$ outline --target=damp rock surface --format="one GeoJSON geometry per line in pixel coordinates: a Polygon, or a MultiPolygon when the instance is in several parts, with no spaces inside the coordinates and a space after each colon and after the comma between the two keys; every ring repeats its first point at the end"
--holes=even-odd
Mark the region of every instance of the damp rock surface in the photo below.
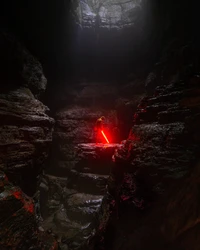
{"type": "Polygon", "coordinates": [[[124,143],[122,147],[116,150],[113,158],[114,162],[108,182],[108,193],[104,198],[99,215],[99,224],[97,232],[93,239],[89,243],[85,249],[113,249],[117,250],[128,249],[145,249],[149,248],[156,249],[187,249],[189,244],[194,244],[192,249],[198,249],[198,238],[190,238],[194,232],[198,235],[199,225],[198,213],[194,213],[199,204],[196,200],[198,187],[198,167],[194,167],[198,158],[199,148],[198,128],[194,125],[194,120],[198,121],[199,106],[197,101],[195,105],[191,105],[191,92],[194,99],[198,96],[198,86],[197,81],[195,86],[188,83],[177,83],[162,87],[156,92],[155,96],[144,98],[138,107],[138,109],[134,116],[133,125],[128,138],[124,143]]]}
{"type": "Polygon", "coordinates": [[[39,227],[39,211],[37,189],[37,178],[44,167],[45,161],[48,156],[49,147],[52,140],[52,132],[54,120],[47,115],[48,109],[42,102],[37,99],[45,89],[47,81],[43,73],[42,66],[14,36],[0,32],[0,41],[1,45],[0,50],[1,56],[0,63],[1,65],[0,70],[2,82],[0,89],[0,204],[0,249],[4,250],[11,249],[20,249],[24,250],[31,249],[50,249],[54,250],[58,249],[57,241],[51,236],[45,233],[43,229],[39,227]]]}
{"type": "Polygon", "coordinates": [[[109,176],[112,163],[112,156],[117,148],[119,148],[123,145],[119,144],[87,143],[85,143],[76,145],[77,150],[74,159],[76,159],[76,163],[71,166],[63,177],[55,175],[56,169],[54,175],[46,173],[43,177],[40,185],[41,197],[41,209],[44,220],[42,225],[45,230],[51,229],[57,236],[63,250],[65,245],[72,249],[78,249],[94,234],[97,224],[97,216],[104,196],[106,192],[107,181],[109,176]],[[44,201],[45,197],[47,197],[45,203],[44,201]]]}
{"type": "Polygon", "coordinates": [[[47,234],[39,231],[38,226],[36,222],[36,218],[35,205],[32,199],[25,195],[20,188],[14,186],[9,182],[7,176],[2,172],[0,172],[0,235],[0,247],[2,250],[13,249],[32,249],[33,247],[37,249],[43,249],[50,250],[48,249],[56,250],[58,249],[58,245],[55,239],[47,234]]]}
{"type": "Polygon", "coordinates": [[[0,87],[0,170],[3,170],[6,174],[11,182],[21,187],[23,191],[32,196],[36,190],[35,184],[37,175],[43,167],[48,155],[49,147],[51,143],[54,120],[47,115],[48,109],[42,102],[37,99],[44,90],[45,90],[47,81],[44,75],[42,67],[38,60],[31,55],[30,53],[13,35],[0,32],[0,38],[1,46],[0,50],[1,56],[0,62],[1,66],[0,72],[2,77],[2,83],[0,87]]]}
{"type": "MultiPolygon", "coordinates": [[[[20,175],[29,171],[33,173],[35,177],[44,166],[45,160],[47,159],[49,147],[52,140],[52,131],[54,120],[46,114],[47,107],[38,100],[36,100],[28,88],[20,88],[4,94],[0,94],[0,146],[1,150],[0,155],[0,169],[4,171],[10,178],[10,180],[15,182],[19,185],[24,185],[23,180],[20,180],[20,175]]],[[[32,177],[27,175],[24,179],[32,177]]]]}

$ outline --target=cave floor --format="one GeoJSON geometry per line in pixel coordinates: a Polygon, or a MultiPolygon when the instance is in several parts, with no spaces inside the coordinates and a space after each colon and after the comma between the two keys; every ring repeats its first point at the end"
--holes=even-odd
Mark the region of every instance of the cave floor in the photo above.
{"type": "MultiPolygon", "coordinates": [[[[41,226],[44,230],[54,234],[60,243],[61,249],[65,249],[66,245],[70,249],[77,249],[95,232],[95,228],[98,222],[97,218],[98,212],[101,206],[102,200],[106,192],[107,181],[110,174],[112,163],[112,156],[115,150],[116,149],[122,146],[122,144],[84,143],[76,145],[77,150],[73,160],[77,163],[70,166],[72,167],[66,171],[66,176],[56,176],[56,174],[52,174],[46,173],[42,181],[41,186],[42,200],[46,199],[45,203],[42,207],[42,209],[46,215],[41,226]]],[[[65,162],[68,166],[72,161],[70,162],[65,162]]]]}

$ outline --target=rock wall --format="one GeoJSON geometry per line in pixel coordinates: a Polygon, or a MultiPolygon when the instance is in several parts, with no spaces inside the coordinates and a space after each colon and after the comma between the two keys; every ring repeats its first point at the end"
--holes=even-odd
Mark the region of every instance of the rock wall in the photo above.
{"type": "Polygon", "coordinates": [[[188,245],[191,245],[193,249],[198,249],[198,238],[191,238],[192,233],[198,234],[198,214],[191,206],[198,207],[198,195],[196,191],[198,188],[198,181],[197,166],[195,166],[199,159],[199,129],[193,124],[199,124],[199,74],[192,74],[183,81],[178,81],[172,84],[162,86],[157,88],[153,96],[144,98],[134,116],[133,125],[128,138],[125,142],[124,146],[115,153],[114,158],[115,164],[113,167],[108,187],[110,196],[105,197],[105,201],[102,206],[102,213],[100,213],[100,219],[99,230],[94,241],[90,241],[91,249],[145,249],[149,248],[154,249],[188,249],[188,245]],[[119,220],[115,219],[119,216],[119,220]]]}
{"type": "Polygon", "coordinates": [[[1,119],[0,126],[0,145],[1,149],[0,158],[0,169],[8,175],[10,181],[20,186],[25,193],[32,195],[36,192],[36,177],[41,172],[44,167],[45,161],[47,158],[50,145],[52,141],[52,129],[54,122],[54,120],[45,114],[47,109],[40,101],[36,99],[28,88],[19,88],[12,91],[11,90],[5,94],[0,94],[0,115],[1,119]]]}
{"type": "Polygon", "coordinates": [[[96,231],[97,219],[99,211],[106,188],[108,178],[112,165],[112,156],[116,148],[122,147],[122,144],[114,144],[120,142],[122,138],[126,138],[130,129],[130,123],[131,117],[139,102],[143,95],[144,85],[144,81],[138,82],[138,89],[134,93],[130,93],[130,89],[135,89],[134,83],[129,82],[123,86],[115,84],[98,82],[89,82],[86,81],[78,83],[72,87],[66,87],[58,96],[56,109],[54,105],[55,119],[55,126],[51,151],[46,170],[41,181],[40,187],[41,197],[41,210],[44,221],[42,225],[45,230],[50,230],[57,235],[62,249],[67,246],[71,249],[78,249],[83,246],[86,242],[96,231]],[[103,115],[106,117],[105,131],[110,141],[110,144],[95,144],[96,140],[94,131],[95,121],[103,115]],[[115,127],[121,130],[121,134],[117,136],[112,132],[115,127]],[[130,101],[134,96],[135,100],[130,101]]]}
{"type": "Polygon", "coordinates": [[[24,194],[20,188],[12,185],[8,180],[4,173],[0,171],[0,210],[1,214],[0,219],[0,246],[2,250],[13,249],[43,249],[47,250],[51,249],[54,250],[58,250],[58,246],[56,241],[53,237],[49,236],[44,232],[38,230],[38,226],[36,220],[37,214],[37,210],[34,203],[32,199],[24,194]]]}
{"type": "Polygon", "coordinates": [[[127,26],[131,26],[135,24],[140,18],[142,2],[141,0],[137,1],[133,0],[127,1],[126,0],[108,1],[106,0],[100,1],[87,0],[89,1],[82,1],[79,3],[74,0],[74,10],[76,11],[76,15],[79,23],[81,24],[83,28],[88,28],[119,29],[123,28],[127,26]]]}
{"type": "Polygon", "coordinates": [[[45,90],[47,80],[44,75],[40,64],[13,36],[6,34],[1,34],[0,39],[1,66],[0,74],[2,81],[0,97],[0,157],[1,185],[0,183],[1,218],[0,222],[1,234],[0,241],[1,249],[29,249],[33,247],[48,249],[57,249],[57,241],[43,232],[39,232],[37,219],[41,216],[38,210],[37,178],[43,169],[46,160],[48,156],[49,147],[51,143],[54,120],[47,115],[48,108],[36,98],[45,90]],[[29,198],[34,196],[34,200],[29,198]]]}
{"type": "Polygon", "coordinates": [[[58,176],[58,170],[55,165],[49,175],[48,171],[44,174],[40,184],[41,200],[41,211],[44,219],[42,226],[45,231],[51,231],[57,236],[61,249],[80,249],[91,236],[95,233],[97,224],[97,217],[105,191],[112,163],[111,159],[115,149],[120,148],[121,144],[104,144],[86,143],[84,144],[76,144],[76,147],[71,149],[72,154],[71,157],[71,161],[69,161],[69,157],[66,153],[66,160],[63,159],[63,164],[66,168],[63,168],[62,175],[58,176]]]}

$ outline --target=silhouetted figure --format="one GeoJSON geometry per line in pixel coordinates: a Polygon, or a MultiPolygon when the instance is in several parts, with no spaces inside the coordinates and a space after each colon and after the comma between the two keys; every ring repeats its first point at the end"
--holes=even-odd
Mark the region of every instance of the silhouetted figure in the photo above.
{"type": "Polygon", "coordinates": [[[95,139],[96,143],[101,142],[102,142],[102,136],[101,132],[104,128],[105,118],[104,116],[101,117],[96,120],[96,121],[94,129],[95,135],[95,139]]]}

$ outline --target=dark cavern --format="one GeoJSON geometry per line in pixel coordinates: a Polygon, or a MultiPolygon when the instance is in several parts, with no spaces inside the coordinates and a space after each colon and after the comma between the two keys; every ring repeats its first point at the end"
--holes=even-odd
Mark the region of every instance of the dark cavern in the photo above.
{"type": "Polygon", "coordinates": [[[200,215],[198,190],[200,182],[200,35],[197,29],[200,22],[198,1],[192,0],[64,0],[2,0],[0,11],[0,73],[1,77],[0,92],[0,250],[175,250],[200,250],[200,215]]]}

